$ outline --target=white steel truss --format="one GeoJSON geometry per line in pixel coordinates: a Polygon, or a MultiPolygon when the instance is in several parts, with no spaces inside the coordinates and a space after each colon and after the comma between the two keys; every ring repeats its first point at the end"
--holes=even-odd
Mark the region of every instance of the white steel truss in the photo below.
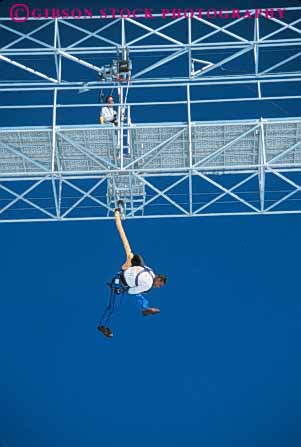
{"type": "MultiPolygon", "coordinates": [[[[25,24],[31,30],[23,33],[21,25],[14,23],[9,19],[0,19],[0,29],[2,46],[0,56],[3,75],[6,64],[29,76],[20,82],[16,79],[3,81],[0,77],[0,91],[78,90],[82,85],[82,79],[77,79],[73,72],[70,80],[70,67],[81,66],[92,74],[101,70],[102,60],[116,58],[116,53],[126,48],[133,63],[131,88],[161,87],[189,85],[194,86],[227,85],[256,85],[256,91],[254,96],[243,98],[239,94],[239,100],[262,99],[266,97],[262,92],[264,85],[299,82],[301,73],[300,66],[300,8],[287,8],[285,17],[281,20],[274,17],[266,19],[263,13],[255,19],[255,10],[250,10],[250,19],[241,18],[228,21],[223,27],[203,17],[163,19],[154,14],[154,20],[148,21],[142,17],[123,19],[102,18],[99,28],[100,18],[78,20],[50,19],[33,19],[25,24]],[[172,62],[180,59],[181,72],[175,72],[172,62]],[[239,71],[236,62],[242,63],[246,66],[244,72],[239,71]],[[48,68],[42,68],[42,60],[47,60],[48,68]],[[149,62],[141,62],[141,56],[147,57],[149,62]],[[20,56],[29,63],[18,62],[20,56]],[[72,63],[64,70],[66,61],[72,63]],[[158,69],[164,67],[164,76],[158,69]],[[176,38],[172,37],[176,32],[180,37],[176,38]],[[101,64],[91,62],[97,59],[101,64]],[[127,37],[139,34],[134,38],[127,37]],[[162,24],[156,27],[156,23],[162,24]]],[[[90,81],[88,89],[99,89],[99,82],[90,81]]],[[[107,82],[102,88],[109,89],[117,85],[107,82]]],[[[30,104],[31,108],[35,106],[41,108],[42,104],[30,104]]],[[[290,95],[289,98],[300,98],[300,95],[290,95]]],[[[206,103],[211,102],[210,98],[206,98],[206,103]]],[[[282,99],[288,96],[277,95],[282,99]]],[[[225,100],[236,98],[219,98],[225,100]]]]}
{"type": "Polygon", "coordinates": [[[212,22],[204,15],[187,19],[183,17],[162,19],[158,13],[151,22],[141,17],[124,19],[108,17],[77,20],[55,19],[28,20],[25,32],[21,25],[8,19],[0,19],[1,48],[0,53],[0,116],[2,123],[0,130],[0,222],[102,219],[112,218],[117,201],[122,198],[126,204],[126,217],[131,218],[209,216],[214,215],[300,213],[301,163],[300,118],[258,119],[243,119],[228,121],[199,121],[199,112],[210,103],[240,103],[245,107],[248,103],[292,100],[297,102],[301,100],[300,81],[300,8],[287,8],[285,18],[266,18],[261,14],[255,18],[255,10],[250,10],[250,18],[212,22]],[[80,118],[83,113],[92,113],[101,106],[94,96],[101,89],[107,93],[118,92],[119,117],[123,112],[128,119],[116,127],[94,124],[83,124],[80,118]],[[132,63],[131,80],[125,84],[112,80],[100,81],[97,77],[103,66],[126,50],[132,63]],[[165,121],[173,112],[179,106],[180,121],[165,121]],[[24,126],[22,119],[28,109],[32,126],[24,126]],[[11,112],[20,125],[12,127],[7,121],[11,112]],[[141,110],[149,110],[145,120],[141,110]],[[79,122],[73,125],[66,124],[66,113],[70,123],[79,122]]]}
{"type": "Polygon", "coordinates": [[[213,215],[290,213],[301,212],[301,118],[286,119],[254,120],[219,122],[208,122],[136,124],[130,127],[130,137],[131,153],[120,157],[116,156],[115,142],[118,130],[107,126],[66,126],[56,127],[54,161],[53,162],[52,127],[30,128],[3,128],[0,132],[0,222],[23,221],[76,220],[112,218],[117,200],[123,199],[126,204],[126,214],[128,218],[208,216],[213,215]]]}

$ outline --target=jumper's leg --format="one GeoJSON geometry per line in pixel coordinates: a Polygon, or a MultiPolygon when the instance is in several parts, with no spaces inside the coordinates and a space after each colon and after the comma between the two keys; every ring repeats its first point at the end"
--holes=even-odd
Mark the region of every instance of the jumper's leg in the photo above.
{"type": "Polygon", "coordinates": [[[114,312],[116,308],[116,295],[111,291],[109,302],[106,307],[99,322],[99,326],[106,326],[110,323],[112,315],[114,312]]]}

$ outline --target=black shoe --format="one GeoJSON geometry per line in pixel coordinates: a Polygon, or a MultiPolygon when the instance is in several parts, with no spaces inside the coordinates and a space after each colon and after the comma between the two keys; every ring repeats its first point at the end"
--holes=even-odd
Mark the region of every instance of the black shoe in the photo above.
{"type": "Polygon", "coordinates": [[[146,309],[142,311],[144,317],[145,316],[152,315],[156,314],[160,312],[160,309],[154,308],[150,308],[146,309]]]}

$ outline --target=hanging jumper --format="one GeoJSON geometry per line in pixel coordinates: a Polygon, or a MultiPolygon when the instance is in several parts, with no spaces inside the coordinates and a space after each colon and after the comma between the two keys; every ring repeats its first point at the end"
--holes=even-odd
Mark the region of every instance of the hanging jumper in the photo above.
{"type": "Polygon", "coordinates": [[[141,256],[133,253],[123,228],[121,221],[119,209],[115,209],[115,222],[123,244],[126,256],[126,262],[122,265],[122,269],[113,278],[108,284],[110,288],[110,296],[108,304],[98,324],[98,330],[108,337],[112,337],[113,335],[112,331],[108,328],[108,324],[110,323],[112,316],[119,307],[126,294],[131,295],[135,300],[142,312],[144,316],[154,314],[159,312],[159,309],[149,307],[149,301],[141,294],[151,290],[156,276],[152,269],[144,265],[144,262],[141,256]]]}

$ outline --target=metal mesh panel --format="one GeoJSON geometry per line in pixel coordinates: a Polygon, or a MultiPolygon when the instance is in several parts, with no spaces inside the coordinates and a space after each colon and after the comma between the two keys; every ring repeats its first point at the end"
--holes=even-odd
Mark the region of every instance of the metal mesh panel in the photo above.
{"type": "Polygon", "coordinates": [[[51,171],[51,132],[46,130],[44,131],[24,131],[16,129],[11,130],[13,131],[7,130],[0,131],[0,173],[5,174],[27,174],[39,172],[45,170],[51,171]],[[34,162],[38,162],[42,165],[41,167],[37,166],[34,162]],[[17,152],[21,153],[19,156],[17,152]]]}
{"type": "Polygon", "coordinates": [[[58,163],[63,171],[94,171],[105,168],[111,163],[116,163],[116,131],[113,129],[98,128],[84,129],[60,130],[57,136],[57,147],[58,163]]]}
{"type": "Polygon", "coordinates": [[[131,153],[133,159],[138,160],[134,165],[135,168],[147,167],[151,169],[176,168],[186,168],[189,164],[189,157],[188,134],[187,129],[182,127],[166,127],[146,128],[135,128],[131,130],[131,153]]]}
{"type": "Polygon", "coordinates": [[[208,168],[217,166],[219,167],[246,166],[244,165],[253,166],[258,163],[258,145],[259,131],[253,130],[241,139],[224,150],[221,150],[224,146],[238,138],[249,130],[255,127],[249,124],[247,125],[232,125],[194,126],[192,129],[192,144],[193,164],[198,163],[208,168]],[[213,153],[217,153],[215,157],[213,153]]]}
{"type": "Polygon", "coordinates": [[[131,175],[132,174],[121,174],[113,176],[110,180],[114,185],[115,190],[120,196],[120,198],[126,198],[127,196],[132,194],[139,195],[144,193],[144,183],[136,177],[131,175]]]}
{"type": "MultiPolygon", "coordinates": [[[[249,166],[255,168],[258,164],[258,158],[260,142],[260,128],[254,129],[256,121],[247,123],[235,124],[228,123],[206,124],[192,123],[192,160],[194,165],[211,169],[249,166]],[[224,150],[223,147],[238,138],[240,139],[224,150]],[[242,137],[249,130],[248,134],[242,137]]],[[[120,165],[120,156],[117,146],[117,130],[113,128],[60,128],[57,132],[56,142],[57,160],[56,168],[69,172],[87,172],[111,169],[120,165]]],[[[137,169],[145,168],[158,170],[165,169],[185,168],[189,167],[189,153],[188,128],[182,125],[176,126],[161,125],[145,127],[137,125],[130,130],[130,155],[125,157],[125,165],[132,162],[131,167],[137,169]]],[[[51,171],[52,135],[51,129],[24,130],[16,128],[9,130],[5,129],[0,132],[0,174],[31,174],[51,171]]],[[[301,132],[301,125],[299,120],[284,122],[264,122],[265,143],[267,162],[292,166],[301,164],[301,146],[296,144],[300,142],[301,132]],[[284,155],[272,161],[283,152],[284,155]],[[295,145],[294,149],[288,150],[295,145]]]]}
{"type": "MultiPolygon", "coordinates": [[[[295,123],[269,123],[265,124],[265,142],[267,161],[271,160],[290,148],[300,141],[301,137],[301,125],[299,121],[295,123]]],[[[276,164],[287,164],[292,165],[301,163],[301,143],[299,146],[286,153],[275,161],[276,164]]]]}

